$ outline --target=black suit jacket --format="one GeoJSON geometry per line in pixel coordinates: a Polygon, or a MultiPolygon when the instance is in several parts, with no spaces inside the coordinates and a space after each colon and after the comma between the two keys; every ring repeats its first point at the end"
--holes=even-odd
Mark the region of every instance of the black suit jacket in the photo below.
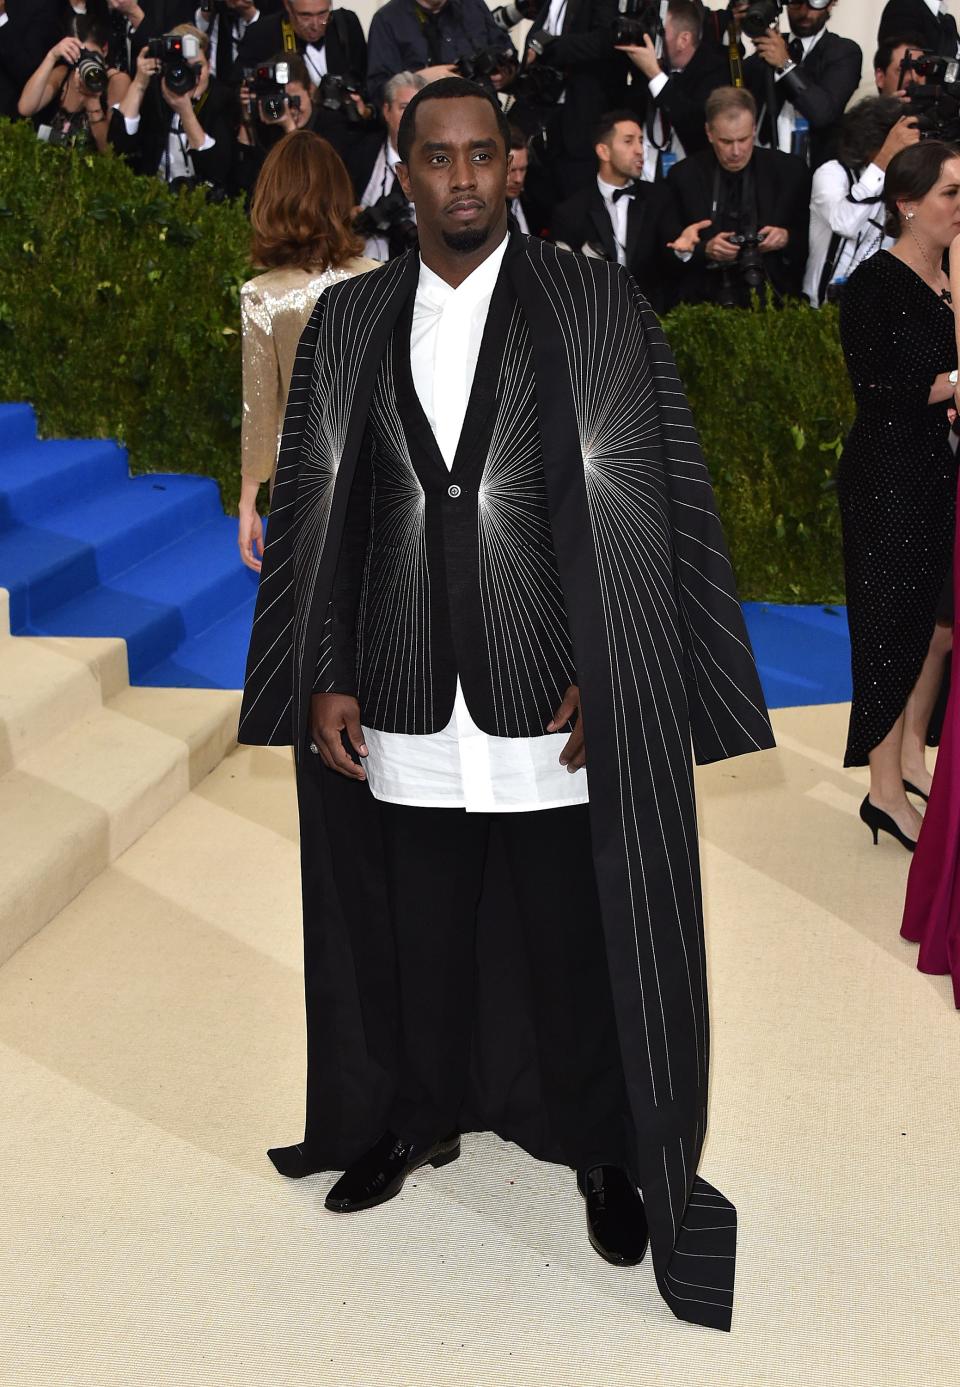
{"type": "MultiPolygon", "coordinates": [[[[795,156],[756,147],[752,160],[758,230],[767,225],[785,227],[790,236],[785,250],[766,253],[762,258],[774,287],[782,294],[800,297],[807,256],[811,174],[803,161],[795,156]]],[[[712,148],[676,163],[665,182],[665,204],[661,221],[661,240],[664,246],[690,224],[711,217],[717,164],[712,148]]],[[[733,229],[720,212],[715,220],[702,231],[698,247],[688,263],[681,262],[672,252],[665,252],[661,263],[673,280],[673,299],[696,302],[715,300],[721,276],[704,254],[704,247],[717,232],[733,229]]]]}
{"type": "MultiPolygon", "coordinates": [[[[329,74],[348,78],[359,87],[364,87],[367,64],[367,45],[359,19],[353,11],[341,6],[333,9],[328,25],[324,44],[329,74]]],[[[257,64],[279,56],[284,50],[284,15],[263,15],[257,23],[248,28],[239,46],[237,65],[239,69],[257,64]]],[[[296,38],[297,51],[302,54],[307,46],[303,40],[296,38]]]]}
{"type": "Polygon", "coordinates": [[[25,84],[50,49],[64,35],[56,0],[7,0],[6,9],[8,20],[0,29],[0,116],[15,116],[19,96],[25,84]]]}
{"type": "MultiPolygon", "coordinates": [[[[827,30],[803,62],[775,84],[777,114],[788,99],[808,121],[810,128],[810,165],[814,169],[833,156],[832,145],[835,128],[861,79],[862,52],[857,43],[827,30]]],[[[766,105],[768,64],[755,53],[744,64],[745,79],[760,109],[766,105]]],[[[761,134],[767,138],[768,122],[765,117],[761,123],[761,134]]]]}
{"type": "Polygon", "coordinates": [[[923,0],[888,0],[881,15],[878,33],[878,42],[882,42],[888,38],[903,37],[922,39],[925,48],[952,59],[960,55],[960,39],[956,20],[952,14],[944,12],[937,16],[933,15],[923,0]]]}
{"type": "MultiPolygon", "coordinates": [[[[552,239],[580,253],[585,245],[598,248],[608,260],[617,261],[617,251],[613,227],[603,198],[595,179],[593,184],[577,191],[555,208],[551,225],[552,239]]],[[[658,189],[652,184],[640,183],[635,196],[629,200],[627,220],[626,268],[634,277],[654,307],[658,307],[658,250],[657,239],[660,217],[659,210],[661,199],[658,189]]]]}
{"type": "Polygon", "coordinates": [[[402,71],[414,71],[430,66],[455,63],[459,58],[472,55],[484,49],[494,48],[515,57],[515,51],[508,35],[495,24],[485,0],[448,0],[436,17],[436,38],[433,51],[415,0],[389,0],[374,13],[370,26],[367,78],[370,101],[378,105],[382,102],[384,86],[391,76],[402,71]]]}
{"type": "MultiPolygon", "coordinates": [[[[565,75],[564,102],[555,109],[550,138],[560,146],[557,151],[562,165],[576,160],[582,165],[578,173],[561,168],[567,192],[586,184],[595,170],[594,130],[601,114],[626,105],[628,63],[624,55],[616,52],[612,46],[610,31],[617,14],[617,0],[569,0],[564,15],[561,34],[552,39],[537,62],[560,69],[565,75]]],[[[549,14],[549,0],[544,0],[534,18],[531,32],[542,29],[549,14]]]]}
{"type": "Polygon", "coordinates": [[[718,87],[730,84],[730,74],[728,60],[721,49],[709,42],[701,42],[687,66],[670,76],[656,97],[651,100],[646,79],[634,82],[630,92],[641,94],[637,109],[645,121],[651,118],[658,109],[674,129],[687,155],[698,152],[708,145],[705,130],[705,104],[708,97],[718,87]]]}
{"type": "MultiPolygon", "coordinates": [[[[232,177],[236,146],[235,135],[238,117],[236,92],[211,78],[207,97],[198,115],[201,126],[214,141],[214,147],[204,152],[192,151],[190,155],[198,181],[228,188],[232,177]]],[[[170,130],[173,113],[162,98],[158,81],[153,80],[145,94],[138,131],[132,136],[127,134],[123,116],[113,111],[109,132],[110,144],[129,161],[137,173],[156,175],[170,130]]]]}

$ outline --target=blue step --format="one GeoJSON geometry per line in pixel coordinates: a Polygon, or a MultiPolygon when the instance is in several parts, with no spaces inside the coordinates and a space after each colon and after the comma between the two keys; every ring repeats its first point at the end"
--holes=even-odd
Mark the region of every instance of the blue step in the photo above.
{"type": "Polygon", "coordinates": [[[48,512],[65,504],[87,499],[129,478],[126,451],[110,440],[56,440],[28,443],[20,442],[9,448],[0,435],[0,531],[16,523],[25,524],[36,523],[48,512]]]}
{"type": "Polygon", "coordinates": [[[144,672],[139,682],[149,686],[168,687],[205,687],[225,689],[241,689],[243,685],[247,652],[255,607],[255,597],[251,596],[245,602],[199,634],[182,642],[171,656],[144,672]]]}
{"type": "Polygon", "coordinates": [[[819,605],[784,605],[760,603],[744,603],[744,613],[768,705],[772,708],[846,702],[851,696],[850,650],[845,608],[819,605]]]}
{"type": "Polygon", "coordinates": [[[15,634],[28,623],[37,623],[47,611],[137,563],[149,551],[222,514],[217,485],[210,479],[181,475],[136,477],[86,500],[49,511],[40,526],[15,526],[0,532],[0,574],[10,575],[6,584],[10,590],[11,628],[15,634]]]}

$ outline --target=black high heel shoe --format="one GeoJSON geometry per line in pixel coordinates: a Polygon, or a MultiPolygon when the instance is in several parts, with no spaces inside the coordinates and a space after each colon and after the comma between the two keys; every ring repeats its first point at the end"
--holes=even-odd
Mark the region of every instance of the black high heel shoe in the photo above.
{"type": "Polygon", "coordinates": [[[911,853],[915,850],[916,841],[904,834],[892,817],[872,804],[867,795],[861,804],[859,813],[861,820],[872,830],[874,846],[878,844],[878,836],[880,831],[885,831],[895,838],[911,853]]]}
{"type": "Polygon", "coordinates": [[[924,792],[911,782],[903,779],[903,786],[906,793],[915,795],[919,797],[927,804],[929,798],[928,794],[924,792]]]}

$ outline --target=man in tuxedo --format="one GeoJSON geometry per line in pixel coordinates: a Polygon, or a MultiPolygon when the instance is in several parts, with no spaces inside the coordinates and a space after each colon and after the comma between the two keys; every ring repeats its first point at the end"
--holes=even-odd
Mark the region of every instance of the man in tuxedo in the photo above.
{"type": "Polygon", "coordinates": [[[646,34],[642,45],[624,45],[620,47],[645,81],[630,88],[642,92],[639,113],[644,120],[646,140],[644,177],[652,182],[661,171],[661,154],[671,154],[674,161],[705,148],[704,115],[706,101],[713,89],[730,83],[728,59],[717,45],[704,40],[702,8],[697,0],[670,0],[664,21],[662,51],[658,57],[654,40],[646,34]]]}
{"type": "Polygon", "coordinates": [[[194,182],[225,190],[231,182],[236,146],[237,97],[235,91],[210,77],[208,37],[192,25],[183,24],[170,31],[196,40],[200,55],[191,62],[197,80],[191,91],[181,94],[171,91],[161,74],[160,61],[149,58],[145,47],[139,51],[135,78],[111,117],[110,140],[117,152],[125,156],[137,172],[150,176],[160,175],[169,183],[194,182]]]}
{"type": "Polygon", "coordinates": [[[828,31],[827,22],[837,0],[788,0],[787,8],[791,37],[772,27],[755,41],[755,53],[744,63],[744,76],[760,111],[759,129],[762,144],[788,153],[794,149],[794,132],[798,116],[805,118],[809,126],[809,165],[813,170],[831,156],[834,130],[861,78],[862,52],[857,43],[828,31]]]}
{"type": "Polygon", "coordinates": [[[773,744],[707,472],[669,348],[650,306],[620,264],[577,256],[509,229],[506,202],[509,126],[491,93],[455,77],[427,84],[407,106],[398,134],[400,183],[418,210],[419,248],[323,292],[301,337],[291,383],[239,723],[241,742],[295,745],[301,826],[308,1063],[307,1127],[303,1141],[268,1153],[287,1179],[340,1170],[323,1203],[334,1216],[356,1216],[397,1195],[411,1174],[457,1161],[463,1132],[488,1131],[576,1171],[592,1248],[619,1269],[637,1266],[650,1246],[660,1292],[678,1318],[729,1330],[734,1280],[736,1210],[696,1174],[706,1125],[708,1022],[691,751],[712,760],[773,744]]]}
{"type": "Polygon", "coordinates": [[[24,85],[50,50],[64,35],[59,24],[57,6],[50,0],[0,0],[0,116],[15,118],[17,114],[17,103],[24,85]]]}
{"type": "Polygon", "coordinates": [[[878,33],[878,45],[891,37],[909,35],[919,39],[923,48],[952,59],[960,56],[960,36],[956,20],[946,9],[943,0],[888,0],[881,15],[878,33]]]}
{"type": "Polygon", "coordinates": [[[559,103],[553,108],[527,110],[527,102],[520,101],[510,115],[525,129],[545,128],[544,181],[550,188],[550,202],[560,201],[580,188],[588,187],[595,177],[594,130],[604,112],[625,107],[627,90],[627,62],[612,45],[611,30],[617,16],[617,0],[542,0],[524,44],[523,66],[528,69],[537,64],[560,70],[565,81],[559,103]]]}
{"type": "Polygon", "coordinates": [[[634,114],[625,109],[608,113],[601,119],[595,133],[596,177],[592,185],[576,192],[555,209],[551,228],[553,241],[569,249],[616,262],[628,269],[649,299],[657,287],[654,266],[656,243],[657,195],[652,184],[641,181],[644,159],[644,134],[634,114]]]}
{"type": "Polygon", "coordinates": [[[663,215],[664,241],[675,244],[671,254],[675,298],[686,301],[747,305],[756,276],[748,267],[749,255],[730,237],[759,234],[759,278],[768,281],[778,295],[800,296],[807,253],[811,175],[803,161],[794,155],[756,147],[756,105],[748,90],[729,87],[716,90],[706,103],[708,149],[675,164],[666,181],[666,204],[663,215]]]}
{"type": "MultiPolygon", "coordinates": [[[[516,52],[509,37],[494,21],[485,0],[388,0],[374,14],[370,25],[367,82],[370,98],[375,103],[382,100],[383,89],[392,74],[402,71],[421,71],[427,81],[454,74],[457,60],[492,48],[503,54],[505,60],[516,61],[516,52]]],[[[490,80],[497,87],[502,79],[496,72],[490,80]]]]}
{"type": "MultiPolygon", "coordinates": [[[[419,89],[427,84],[422,72],[400,72],[392,76],[385,86],[380,120],[371,129],[349,133],[346,139],[332,141],[343,159],[352,181],[359,206],[365,210],[373,207],[392,195],[397,205],[395,215],[405,224],[415,224],[415,210],[403,198],[396,171],[400,158],[397,147],[397,136],[403,113],[419,89]]],[[[408,248],[402,229],[400,235],[391,235],[389,228],[375,230],[371,228],[366,235],[365,256],[384,261],[408,248]]]]}
{"type": "Polygon", "coordinates": [[[334,7],[332,0],[283,0],[283,12],[261,16],[257,23],[249,25],[238,46],[237,61],[240,68],[267,61],[283,51],[299,53],[306,64],[312,82],[317,86],[326,75],[343,77],[361,90],[364,85],[367,63],[367,45],[359,19],[353,11],[343,6],[334,7]]]}
{"type": "Polygon", "coordinates": [[[507,175],[506,193],[508,213],[516,227],[523,234],[541,234],[537,218],[526,202],[524,194],[530,156],[527,135],[517,127],[510,126],[510,159],[507,175]]]}
{"type": "Polygon", "coordinates": [[[247,33],[255,29],[256,24],[281,12],[281,0],[201,0],[195,11],[193,21],[200,30],[208,35],[210,42],[210,65],[213,76],[220,82],[239,84],[241,78],[240,50],[247,33]]]}
{"type": "MultiPolygon", "coordinates": [[[[919,56],[925,51],[922,39],[915,35],[895,35],[880,42],[874,57],[874,73],[878,96],[895,96],[903,101],[907,99],[901,74],[901,66],[905,58],[919,56]]],[[[914,72],[910,72],[905,80],[923,85],[926,79],[914,72]]]]}

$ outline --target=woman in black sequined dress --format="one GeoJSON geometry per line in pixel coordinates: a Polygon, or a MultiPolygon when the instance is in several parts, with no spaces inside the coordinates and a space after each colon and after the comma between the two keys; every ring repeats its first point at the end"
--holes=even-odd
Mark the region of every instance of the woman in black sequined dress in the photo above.
{"type": "Polygon", "coordinates": [[[899,153],[888,167],[885,186],[889,233],[898,237],[890,251],[880,251],[857,269],[844,290],[840,317],[841,340],[857,403],[857,415],[841,459],[838,476],[852,660],[853,694],[845,766],[870,765],[870,790],[860,815],[872,830],[886,829],[912,850],[920,828],[921,816],[907,798],[907,784],[925,798],[931,784],[923,753],[951,639],[949,621],[937,623],[941,597],[951,569],[957,463],[948,441],[948,408],[953,402],[957,354],[954,317],[942,255],[960,231],[960,156],[951,145],[926,140],[899,153]]]}

